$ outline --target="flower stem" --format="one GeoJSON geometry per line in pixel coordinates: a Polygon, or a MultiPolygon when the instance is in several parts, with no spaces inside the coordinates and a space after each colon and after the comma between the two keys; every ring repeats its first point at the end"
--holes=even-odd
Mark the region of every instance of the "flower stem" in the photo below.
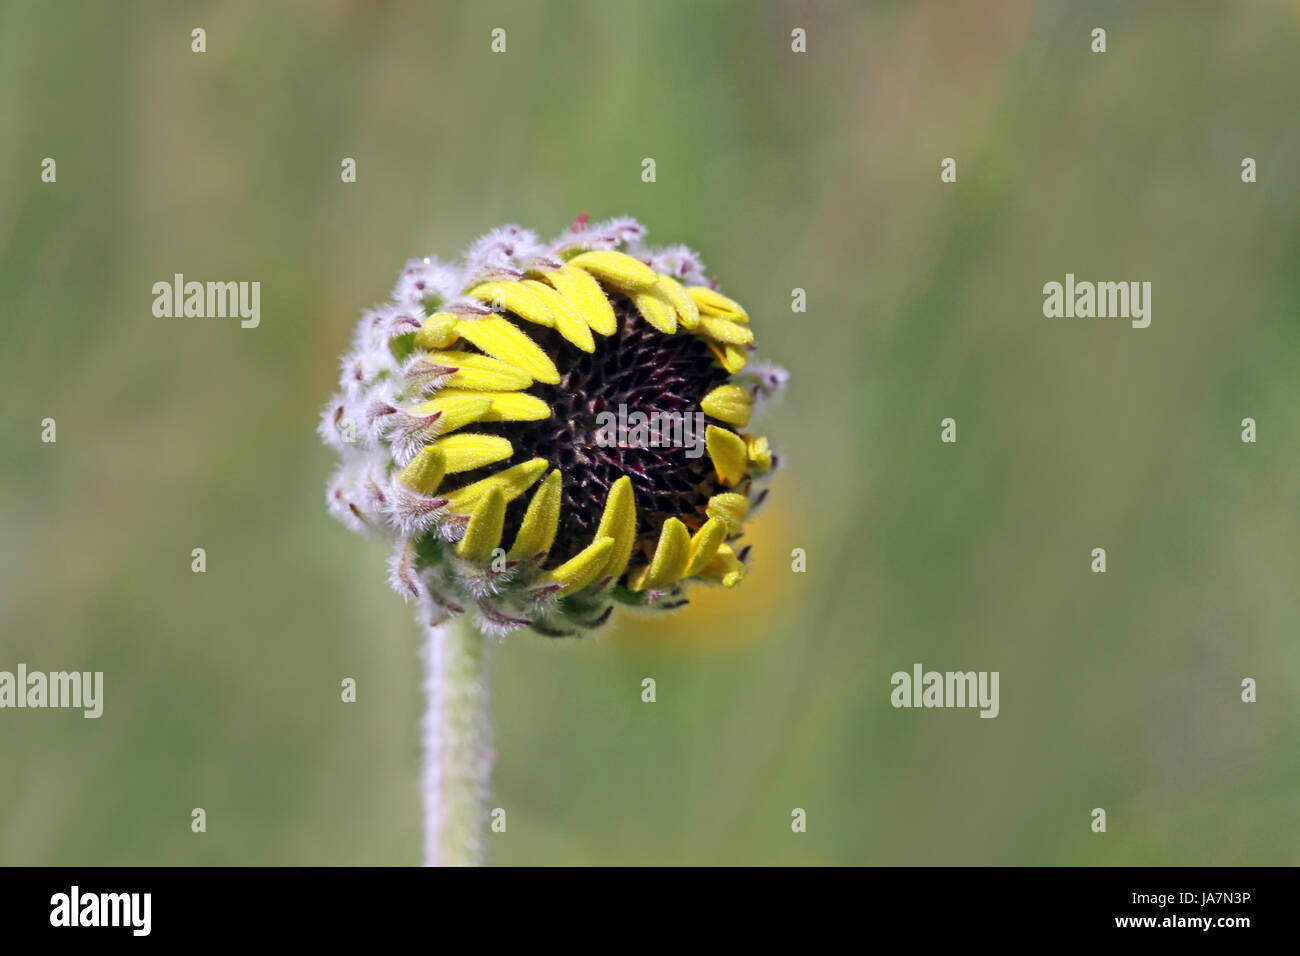
{"type": "Polygon", "coordinates": [[[488,814],[489,782],[493,759],[488,671],[489,644],[464,614],[435,625],[424,624],[425,691],[427,708],[422,724],[424,764],[425,865],[433,866],[472,866],[483,865],[488,814]]]}

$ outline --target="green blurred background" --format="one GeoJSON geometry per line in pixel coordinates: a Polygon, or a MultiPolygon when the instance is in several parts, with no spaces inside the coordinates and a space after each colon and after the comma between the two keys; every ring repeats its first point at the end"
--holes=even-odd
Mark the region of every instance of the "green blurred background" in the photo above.
{"type": "Polygon", "coordinates": [[[753,315],[763,354],[792,370],[792,388],[764,423],[789,464],[753,531],[754,573],[736,592],[706,591],[671,619],[627,619],[582,643],[513,636],[495,654],[498,759],[494,797],[509,825],[489,843],[492,864],[1293,864],[1300,861],[1300,651],[1297,647],[1300,165],[1300,5],[1276,3],[257,3],[5,3],[0,4],[0,397],[0,668],[104,670],[106,711],[97,722],[68,711],[0,711],[0,864],[415,864],[420,858],[417,635],[404,605],[385,586],[383,544],[354,537],[325,514],[322,488],[333,461],[313,431],[358,313],[384,298],[409,255],[455,255],[488,227],[514,220],[552,235],[579,214],[638,216],[656,243],[687,242],[753,315]],[[1001,671],[1001,715],[891,709],[889,676],[913,665],[1001,671]],[[1153,324],[1043,318],[1041,286],[1065,276],[1153,282],[1153,324]],[[179,271],[191,279],[261,281],[261,327],[243,331],[236,320],[154,318],[151,285],[179,271]],[[1107,548],[1109,573],[1089,573],[1091,548],[1107,548]],[[1092,27],[1107,28],[1109,53],[1089,52],[1092,27]],[[940,444],[939,421],[956,418],[959,443],[940,444]],[[958,159],[958,183],[939,182],[941,158],[958,159]],[[1240,702],[1242,677],[1259,680],[1258,703],[1240,702]],[[1258,160],[1259,183],[1240,182],[1242,157],[1258,160]],[[340,183],[341,158],[357,159],[358,183],[340,183]],[[1239,441],[1245,416],[1258,420],[1259,444],[1239,441]],[[1108,810],[1108,833],[1090,832],[1091,808],[1108,810]],[[358,703],[340,703],[342,678],[358,680],[358,703]],[[494,27],[507,29],[507,54],[488,52],[494,27]],[[207,810],[208,833],[191,833],[191,808],[207,810]],[[43,418],[57,419],[57,444],[40,443],[43,418]],[[807,289],[808,312],[790,312],[793,287],[807,289]],[[39,181],[45,156],[57,159],[57,184],[39,181]],[[207,573],[190,572],[193,547],[207,549],[207,573]],[[791,53],[792,28],[807,30],[807,54],[791,53]],[[641,703],[642,678],[656,678],[658,702],[641,703]],[[656,158],[658,182],[641,182],[642,158],[656,158]],[[807,550],[807,573],[791,572],[791,549],[807,550]],[[794,807],[807,810],[807,833],[791,833],[794,807]],[[207,53],[189,50],[196,26],[207,30],[207,53]]]}

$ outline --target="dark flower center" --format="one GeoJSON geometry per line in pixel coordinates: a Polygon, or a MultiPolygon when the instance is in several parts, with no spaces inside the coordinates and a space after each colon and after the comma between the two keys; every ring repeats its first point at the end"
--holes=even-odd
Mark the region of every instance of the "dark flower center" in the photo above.
{"type": "MultiPolygon", "coordinates": [[[[701,339],[685,331],[668,337],[652,328],[626,299],[615,295],[613,303],[620,325],[611,337],[595,336],[596,350],[590,355],[572,346],[554,330],[528,324],[525,330],[555,362],[562,381],[556,386],[536,384],[529,390],[551,406],[551,417],[540,422],[477,423],[472,430],[506,436],[515,450],[511,460],[456,476],[459,486],[530,459],[543,458],[563,473],[563,506],[552,554],[564,560],[589,545],[601,518],[610,486],[623,475],[631,477],[637,509],[638,538],[652,547],[666,518],[679,517],[694,531],[702,523],[708,498],[721,491],[704,444],[705,423],[719,424],[700,412],[700,399],[729,378],[701,339]]],[[[505,547],[517,532],[531,494],[513,500],[506,514],[505,547]]]]}

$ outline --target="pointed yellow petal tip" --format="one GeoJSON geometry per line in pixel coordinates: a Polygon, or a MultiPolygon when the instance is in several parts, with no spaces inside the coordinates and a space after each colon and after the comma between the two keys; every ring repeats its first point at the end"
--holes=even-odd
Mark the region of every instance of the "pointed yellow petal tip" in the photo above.
{"type": "Polygon", "coordinates": [[[617,319],[612,307],[599,284],[589,273],[571,265],[565,265],[559,270],[545,273],[545,277],[562,297],[568,302],[593,331],[606,336],[612,335],[617,330],[617,319]]]}
{"type": "Polygon", "coordinates": [[[499,280],[481,284],[469,291],[469,296],[499,309],[510,312],[531,323],[549,327],[553,324],[552,310],[548,301],[525,283],[507,280],[499,280]]]}
{"type": "Polygon", "coordinates": [[[480,498],[471,514],[464,536],[455,548],[462,558],[478,563],[488,563],[492,558],[494,549],[499,547],[502,538],[507,499],[499,486],[490,489],[480,498]]]}
{"type": "Polygon", "coordinates": [[[543,585],[552,584],[562,585],[557,596],[564,596],[585,588],[602,576],[616,542],[611,538],[602,536],[596,538],[593,543],[566,562],[539,577],[538,582],[543,585]]]}
{"type": "Polygon", "coordinates": [[[747,573],[747,569],[744,564],[740,562],[732,548],[726,544],[721,544],[714,557],[701,572],[700,576],[719,582],[725,587],[730,588],[739,583],[747,573]]]}
{"type": "Polygon", "coordinates": [[[470,514],[483,496],[494,488],[500,488],[507,502],[517,497],[534,484],[547,467],[547,460],[540,458],[535,458],[497,473],[447,494],[449,511],[463,515],[470,514]]]}
{"type": "Polygon", "coordinates": [[[436,493],[446,473],[445,461],[441,452],[431,446],[425,446],[399,474],[399,479],[407,486],[423,495],[430,496],[436,493]]]}
{"type": "Polygon", "coordinates": [[[700,574],[716,554],[728,533],[727,523],[720,518],[711,517],[691,539],[689,557],[683,577],[693,577],[700,574]]]}
{"type": "Polygon", "coordinates": [[[528,388],[533,382],[532,378],[518,367],[487,356],[465,351],[436,351],[429,353],[429,360],[439,365],[456,369],[444,382],[447,387],[473,390],[496,391],[518,391],[528,388]]]}
{"type": "Polygon", "coordinates": [[[654,286],[660,277],[654,270],[640,261],[624,253],[609,251],[590,251],[579,254],[567,263],[588,272],[596,278],[624,292],[633,292],[647,290],[654,286]]]}
{"type": "Polygon", "coordinates": [[[648,323],[659,331],[667,335],[673,335],[677,329],[677,312],[663,297],[651,290],[633,293],[632,298],[634,304],[642,316],[648,323]]]}
{"type": "Polygon", "coordinates": [[[507,459],[514,453],[510,440],[500,436],[471,433],[460,433],[439,439],[429,447],[443,454],[446,472],[450,474],[463,472],[507,459]]]}
{"type": "Polygon", "coordinates": [[[743,427],[748,424],[753,410],[753,395],[749,390],[741,386],[732,384],[724,384],[711,391],[700,403],[700,407],[707,415],[736,427],[743,427]]]}
{"type": "Polygon", "coordinates": [[[556,320],[556,328],[564,338],[576,347],[589,354],[595,353],[595,343],[590,326],[578,316],[575,310],[571,314],[557,313],[556,320]]]}
{"type": "Polygon", "coordinates": [[[660,276],[659,281],[655,289],[661,296],[675,311],[678,320],[683,327],[688,330],[695,330],[700,324],[700,312],[696,303],[676,280],[668,276],[660,276]]]}
{"type": "Polygon", "coordinates": [[[745,366],[748,360],[748,355],[744,349],[731,345],[725,345],[706,340],[706,344],[722,366],[730,373],[734,374],[740,372],[745,366]]]}
{"type": "Polygon", "coordinates": [[[570,316],[557,313],[556,320],[556,328],[565,339],[581,350],[590,354],[595,352],[595,343],[590,326],[574,314],[570,316]]]}
{"type": "Polygon", "coordinates": [[[744,521],[748,514],[750,505],[749,500],[745,495],[728,492],[715,495],[710,498],[706,507],[706,512],[710,518],[724,522],[728,538],[742,533],[744,521]]]}
{"type": "Polygon", "coordinates": [[[595,347],[590,328],[575,308],[553,288],[537,280],[525,280],[522,284],[546,302],[551,313],[553,327],[568,341],[580,349],[589,353],[594,352],[595,347]]]}
{"type": "Polygon", "coordinates": [[[562,500],[562,473],[554,469],[539,486],[528,507],[513,545],[507,556],[512,561],[525,560],[550,551],[557,532],[562,500]]]}
{"type": "Polygon", "coordinates": [[[709,424],[706,428],[706,448],[715,467],[719,480],[726,485],[734,485],[740,482],[745,476],[748,461],[746,443],[732,431],[709,424]]]}
{"type": "Polygon", "coordinates": [[[685,573],[690,559],[691,537],[685,525],[678,518],[669,518],[664,522],[656,549],[650,564],[639,576],[633,586],[633,590],[648,590],[665,588],[681,580],[685,573]]]}
{"type": "Polygon", "coordinates": [[[632,553],[636,538],[636,521],[635,498],[631,479],[625,475],[616,480],[611,486],[597,531],[597,535],[614,539],[614,546],[610,553],[608,565],[602,571],[605,576],[617,579],[625,572],[632,553]]]}
{"type": "Polygon", "coordinates": [[[509,320],[501,316],[461,319],[455,327],[457,334],[494,358],[520,369],[536,380],[548,384],[559,384],[560,376],[553,362],[539,346],[525,333],[509,320]]]}
{"type": "Polygon", "coordinates": [[[757,471],[762,472],[768,471],[772,465],[772,455],[769,440],[764,436],[755,436],[746,434],[742,436],[746,439],[748,457],[752,468],[757,471]]]}
{"type": "Polygon", "coordinates": [[[748,327],[730,320],[706,315],[701,315],[698,331],[709,338],[724,344],[740,346],[752,344],[754,340],[754,334],[748,327]]]}
{"type": "Polygon", "coordinates": [[[699,286],[694,286],[686,289],[687,293],[697,305],[701,313],[720,317],[739,322],[748,322],[749,318],[743,307],[733,300],[710,288],[699,286]]]}
{"type": "Polygon", "coordinates": [[[455,330],[457,325],[461,320],[456,316],[446,313],[437,313],[425,319],[420,330],[416,332],[414,341],[417,346],[425,350],[446,349],[458,339],[455,330]]]}

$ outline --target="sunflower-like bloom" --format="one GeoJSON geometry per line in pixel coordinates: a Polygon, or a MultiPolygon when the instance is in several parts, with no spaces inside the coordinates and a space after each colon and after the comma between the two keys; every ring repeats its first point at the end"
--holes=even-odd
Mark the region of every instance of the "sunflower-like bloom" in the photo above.
{"type": "Polygon", "coordinates": [[[433,620],[469,611],[488,634],[530,627],[545,635],[565,635],[604,624],[616,603],[668,609],[685,603],[684,584],[696,580],[734,586],[745,576],[748,549],[738,545],[745,521],[767,493],[759,487],[777,463],[766,437],[747,431],[758,404],[781,390],[785,372],[749,362],[754,335],[747,312],[706,278],[697,256],[683,246],[651,251],[643,245],[644,228],[629,218],[588,226],[584,217],[548,244],[516,225],[497,229],[480,239],[456,266],[426,258],[407,262],[389,303],[364,314],[343,365],[339,391],[323,411],[320,433],[343,459],[326,492],[331,512],[356,531],[380,531],[396,537],[389,577],[396,591],[423,604],[433,620]]]}

